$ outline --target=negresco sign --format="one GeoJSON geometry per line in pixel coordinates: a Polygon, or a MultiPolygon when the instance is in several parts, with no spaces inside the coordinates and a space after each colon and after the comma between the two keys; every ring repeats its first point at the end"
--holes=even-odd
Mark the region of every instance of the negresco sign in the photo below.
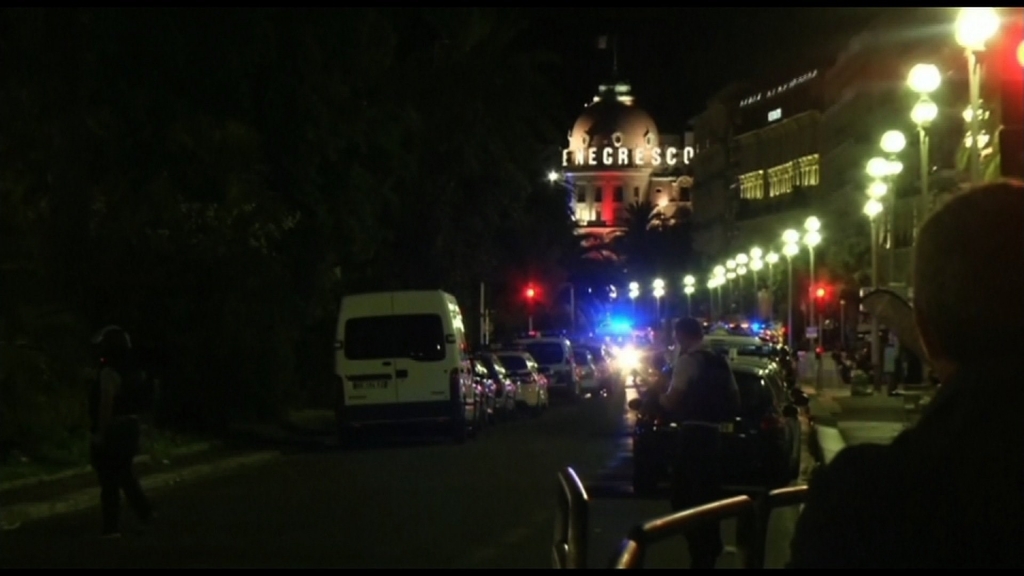
{"type": "Polygon", "coordinates": [[[564,149],[562,153],[563,167],[591,167],[595,166],[614,167],[655,166],[673,166],[680,163],[688,165],[696,153],[693,147],[686,147],[682,148],[668,147],[637,148],[633,149],[622,147],[612,147],[592,148],[564,149]]]}

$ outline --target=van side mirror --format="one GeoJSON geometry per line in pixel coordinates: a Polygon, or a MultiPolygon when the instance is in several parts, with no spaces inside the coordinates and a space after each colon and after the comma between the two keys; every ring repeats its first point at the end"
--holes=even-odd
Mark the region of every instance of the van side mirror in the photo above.
{"type": "Polygon", "coordinates": [[[641,400],[638,398],[633,398],[627,403],[627,407],[631,410],[635,411],[639,411],[641,407],[641,400]]]}
{"type": "Polygon", "coordinates": [[[798,388],[793,388],[790,392],[790,396],[792,401],[795,406],[801,407],[805,407],[809,405],[809,401],[810,399],[803,391],[798,388]]]}

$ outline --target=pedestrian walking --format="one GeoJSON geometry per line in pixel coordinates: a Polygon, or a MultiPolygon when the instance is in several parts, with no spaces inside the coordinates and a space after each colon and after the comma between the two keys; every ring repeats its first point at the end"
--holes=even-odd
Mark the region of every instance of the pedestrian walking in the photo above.
{"type": "Polygon", "coordinates": [[[89,402],[91,425],[90,459],[101,486],[102,536],[109,538],[120,536],[120,504],[122,492],[131,507],[142,522],[148,524],[153,518],[152,508],[133,470],[134,459],[139,450],[140,432],[139,417],[146,407],[148,393],[146,380],[132,354],[131,341],[127,332],[116,326],[108,326],[99,332],[93,342],[98,346],[99,364],[96,377],[91,387],[89,402]]]}

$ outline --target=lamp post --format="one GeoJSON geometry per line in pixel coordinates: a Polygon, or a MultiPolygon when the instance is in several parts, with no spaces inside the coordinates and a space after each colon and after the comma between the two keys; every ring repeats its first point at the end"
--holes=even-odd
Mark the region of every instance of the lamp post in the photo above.
{"type": "MultiPolygon", "coordinates": [[[[805,233],[803,239],[803,243],[808,247],[809,259],[809,290],[813,288],[815,281],[815,252],[814,248],[821,242],[820,228],[821,224],[818,218],[811,216],[806,219],[804,223],[805,233]]],[[[809,325],[816,327],[815,320],[815,312],[813,302],[809,299],[808,309],[809,311],[809,325]]],[[[813,340],[817,339],[817,334],[813,340]]]]}
{"type": "Polygon", "coordinates": [[[747,265],[749,262],[749,257],[743,253],[739,253],[734,259],[737,265],[736,270],[738,277],[738,304],[740,312],[745,315],[746,311],[745,304],[745,298],[743,278],[747,271],[747,265]]]}
{"type": "Polygon", "coordinates": [[[999,31],[1000,19],[995,9],[990,7],[968,7],[960,10],[954,26],[956,42],[964,48],[968,64],[970,105],[971,114],[969,120],[971,137],[969,163],[971,184],[978,184],[981,180],[979,129],[980,109],[980,72],[979,55],[985,51],[987,42],[999,31]]]}
{"type": "Polygon", "coordinates": [[[726,268],[722,265],[718,265],[713,268],[712,276],[715,280],[715,287],[717,291],[718,301],[718,312],[720,316],[722,313],[723,307],[722,292],[721,288],[726,282],[726,268]]]}
{"type": "MultiPolygon", "coordinates": [[[[872,290],[878,290],[878,277],[879,268],[877,254],[879,241],[877,237],[877,230],[876,217],[884,210],[883,205],[876,197],[870,197],[864,207],[864,214],[868,216],[870,223],[871,247],[871,268],[872,290]]],[[[873,383],[876,389],[881,389],[881,354],[879,338],[879,325],[877,315],[871,314],[871,357],[873,377],[873,383]]],[[[870,188],[867,194],[872,195],[870,188]]]]}
{"type": "Polygon", "coordinates": [[[708,290],[710,306],[709,307],[709,320],[713,321],[716,315],[715,292],[718,279],[713,277],[706,282],[706,286],[708,290]]]}
{"type": "Polygon", "coordinates": [[[768,288],[772,298],[772,304],[769,308],[769,322],[774,322],[774,272],[773,267],[779,260],[779,255],[774,252],[769,252],[765,257],[765,261],[768,265],[768,288]]]}
{"type": "MultiPolygon", "coordinates": [[[[941,81],[941,73],[935,65],[929,64],[916,64],[909,72],[907,83],[911,90],[918,94],[919,98],[909,114],[918,129],[919,141],[919,175],[922,201],[928,199],[928,213],[935,207],[929,195],[929,175],[930,171],[929,152],[929,136],[927,130],[938,114],[938,107],[928,96],[940,87],[941,81]]],[[[914,237],[916,242],[918,219],[915,215],[915,226],[914,237]]]]}
{"type": "Polygon", "coordinates": [[[799,253],[799,245],[796,243],[799,239],[799,233],[795,230],[787,230],[783,235],[784,246],[782,251],[787,260],[788,278],[788,288],[787,329],[788,345],[791,351],[794,349],[793,334],[793,286],[792,257],[799,253]]]}
{"type": "Polygon", "coordinates": [[[684,293],[686,294],[687,302],[687,316],[692,316],[692,295],[695,290],[694,286],[696,282],[695,276],[690,275],[686,275],[683,280],[684,286],[684,293]]]}
{"type": "Polygon", "coordinates": [[[752,273],[753,288],[755,313],[758,312],[759,305],[758,296],[759,289],[758,276],[758,271],[763,268],[763,262],[759,263],[763,256],[763,251],[758,247],[754,247],[749,251],[750,262],[748,266],[752,273]],[[754,263],[758,263],[756,267],[754,263]]]}
{"type": "Polygon", "coordinates": [[[757,319],[761,320],[760,315],[760,293],[758,277],[758,272],[763,269],[764,264],[762,260],[758,259],[753,259],[750,264],[750,269],[753,276],[755,307],[757,319]]]}
{"type": "MultiPolygon", "coordinates": [[[[890,130],[883,134],[880,141],[880,148],[890,156],[888,162],[890,185],[896,178],[902,171],[903,163],[895,159],[895,155],[903,151],[907,143],[906,138],[900,131],[890,130]]],[[[896,200],[895,193],[889,196],[889,205],[890,209],[886,215],[887,232],[889,259],[889,270],[888,281],[891,286],[895,280],[895,230],[896,200]]]]}

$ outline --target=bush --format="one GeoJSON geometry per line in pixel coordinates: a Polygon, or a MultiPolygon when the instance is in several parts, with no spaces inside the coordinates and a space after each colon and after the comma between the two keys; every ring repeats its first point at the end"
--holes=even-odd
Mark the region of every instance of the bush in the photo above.
{"type": "Polygon", "coordinates": [[[0,342],[0,443],[5,461],[12,451],[17,450],[41,461],[72,464],[84,461],[88,446],[87,392],[80,378],[70,380],[58,378],[51,359],[42,350],[0,342]]]}

